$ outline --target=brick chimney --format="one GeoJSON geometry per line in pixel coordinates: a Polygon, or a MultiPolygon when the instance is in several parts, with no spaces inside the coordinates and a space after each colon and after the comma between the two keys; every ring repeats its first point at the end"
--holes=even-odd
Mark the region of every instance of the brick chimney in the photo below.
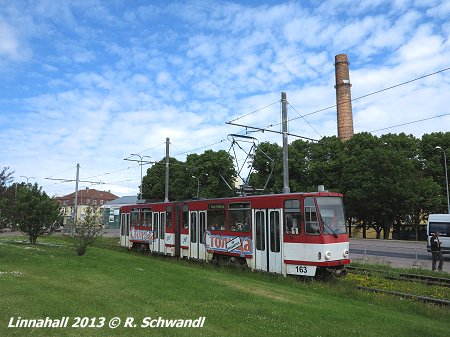
{"type": "Polygon", "coordinates": [[[351,96],[351,92],[350,88],[351,86],[349,74],[349,64],[347,54],[339,54],[335,56],[335,73],[336,83],[335,87],[336,91],[337,115],[338,137],[344,142],[352,137],[354,132],[353,127],[351,96]]]}

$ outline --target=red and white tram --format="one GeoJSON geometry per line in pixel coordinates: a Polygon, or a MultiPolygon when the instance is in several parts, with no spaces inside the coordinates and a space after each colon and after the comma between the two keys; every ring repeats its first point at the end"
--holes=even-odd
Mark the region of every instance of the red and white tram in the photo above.
{"type": "Polygon", "coordinates": [[[311,193],[295,193],[172,202],[149,203],[121,206],[121,246],[149,251],[170,256],[210,261],[218,263],[236,263],[253,269],[283,274],[314,276],[322,269],[341,271],[349,261],[349,242],[346,228],[341,194],[330,192],[315,192],[311,193]]]}

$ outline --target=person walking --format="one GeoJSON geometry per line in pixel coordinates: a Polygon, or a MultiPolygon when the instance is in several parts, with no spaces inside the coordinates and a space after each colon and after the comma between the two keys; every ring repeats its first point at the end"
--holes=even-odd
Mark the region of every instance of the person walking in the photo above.
{"type": "Polygon", "coordinates": [[[439,258],[439,261],[438,270],[441,271],[443,270],[443,256],[441,247],[441,243],[439,239],[439,232],[435,232],[430,239],[431,250],[432,256],[432,271],[436,270],[436,263],[439,258]]]}

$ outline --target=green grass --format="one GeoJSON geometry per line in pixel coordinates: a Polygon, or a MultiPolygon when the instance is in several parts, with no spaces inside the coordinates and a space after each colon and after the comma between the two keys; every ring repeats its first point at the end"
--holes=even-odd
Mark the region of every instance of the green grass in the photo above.
{"type": "MultiPolygon", "coordinates": [[[[434,336],[447,336],[450,330],[449,309],[412,301],[359,292],[342,282],[303,282],[275,275],[214,268],[184,261],[130,253],[123,250],[106,248],[100,244],[89,249],[85,256],[79,258],[63,238],[40,239],[35,247],[11,238],[0,238],[0,336],[217,336],[434,336]],[[133,316],[138,323],[145,317],[172,319],[176,318],[195,319],[201,316],[207,317],[202,329],[184,328],[174,329],[164,328],[144,329],[139,327],[126,329],[122,327],[116,329],[102,328],[7,328],[9,318],[19,316],[26,319],[72,317],[106,317],[106,322],[113,317],[127,318],[133,316]]],[[[102,239],[102,243],[114,243],[118,240],[102,239]]]]}
{"type": "Polygon", "coordinates": [[[420,275],[441,277],[446,278],[450,278],[450,274],[443,272],[438,272],[421,269],[415,269],[393,268],[385,265],[352,263],[351,266],[365,269],[365,273],[349,273],[341,280],[354,285],[390,291],[400,292],[450,301],[450,288],[448,287],[434,285],[430,285],[418,281],[410,280],[399,281],[386,278],[387,277],[399,278],[401,273],[420,275]],[[371,275],[369,276],[366,272],[367,272],[371,275]]]}

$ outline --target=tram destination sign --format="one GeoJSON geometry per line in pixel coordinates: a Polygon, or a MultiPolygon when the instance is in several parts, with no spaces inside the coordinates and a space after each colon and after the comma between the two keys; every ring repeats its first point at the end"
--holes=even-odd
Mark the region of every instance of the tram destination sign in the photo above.
{"type": "Polygon", "coordinates": [[[208,209],[224,210],[225,208],[225,204],[221,204],[223,203],[219,204],[210,204],[208,205],[208,209]]]}

